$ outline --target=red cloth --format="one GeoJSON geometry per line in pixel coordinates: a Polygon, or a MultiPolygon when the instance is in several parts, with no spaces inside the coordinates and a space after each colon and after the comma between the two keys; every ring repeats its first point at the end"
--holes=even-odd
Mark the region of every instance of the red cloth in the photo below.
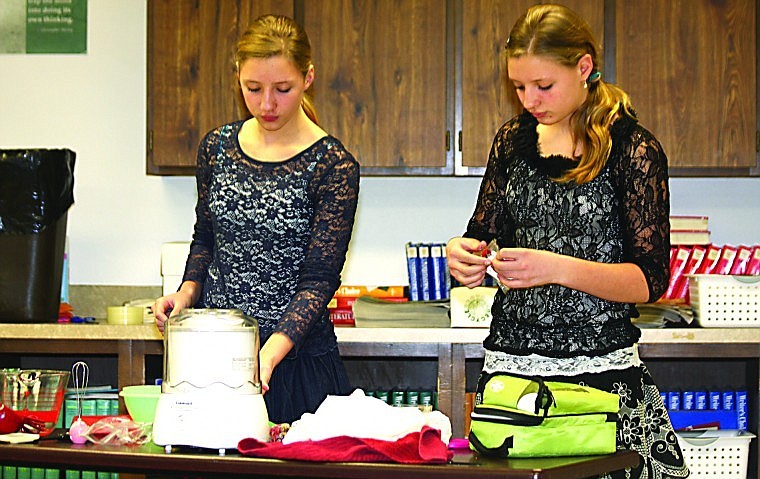
{"type": "Polygon", "coordinates": [[[285,445],[281,442],[265,443],[253,438],[242,439],[237,448],[242,455],[255,457],[324,462],[393,462],[409,464],[424,464],[446,463],[452,458],[453,454],[441,439],[439,430],[424,425],[421,431],[411,433],[396,441],[388,441],[375,439],[340,436],[317,441],[302,441],[285,445]]]}

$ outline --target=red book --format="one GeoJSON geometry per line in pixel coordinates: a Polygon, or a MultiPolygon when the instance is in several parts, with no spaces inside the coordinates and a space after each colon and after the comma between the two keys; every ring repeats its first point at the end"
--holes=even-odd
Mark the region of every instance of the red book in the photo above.
{"type": "Polygon", "coordinates": [[[717,263],[720,258],[722,247],[715,245],[709,245],[705,253],[704,257],[695,274],[706,274],[710,273],[717,263]]]}
{"type": "Polygon", "coordinates": [[[405,286],[363,286],[341,285],[333,296],[338,297],[357,297],[366,295],[377,298],[405,297],[405,286]]]}
{"type": "Polygon", "coordinates": [[[674,290],[672,295],[669,299],[683,300],[684,302],[688,302],[688,292],[689,282],[688,275],[694,274],[704,257],[707,247],[696,245],[692,247],[692,248],[682,274],[680,278],[676,282],[674,290]]]}
{"type": "Polygon", "coordinates": [[[329,313],[330,319],[334,325],[339,326],[355,326],[353,311],[351,307],[348,308],[333,308],[329,309],[329,313]]]}
{"type": "Polygon", "coordinates": [[[674,259],[669,281],[668,287],[662,299],[673,299],[673,292],[674,294],[676,284],[682,276],[685,267],[691,251],[691,247],[687,246],[679,246],[674,259]]]}
{"type": "Polygon", "coordinates": [[[737,248],[733,246],[729,245],[724,245],[721,251],[721,255],[715,266],[708,274],[721,274],[725,275],[730,273],[737,252],[737,248]]]}
{"type": "Polygon", "coordinates": [[[756,245],[753,249],[751,257],[748,263],[747,270],[744,274],[753,275],[760,275],[760,246],[756,245]]]}
{"type": "Polygon", "coordinates": [[[753,249],[752,247],[742,245],[738,247],[735,258],[730,271],[730,275],[742,275],[746,274],[747,268],[752,255],[753,249]]]}

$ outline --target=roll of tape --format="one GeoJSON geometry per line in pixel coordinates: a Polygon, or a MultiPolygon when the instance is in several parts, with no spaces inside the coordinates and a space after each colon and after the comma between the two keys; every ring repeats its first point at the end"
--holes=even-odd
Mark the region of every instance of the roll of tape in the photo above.
{"type": "Polygon", "coordinates": [[[107,309],[107,323],[110,324],[126,325],[141,324],[143,323],[144,309],[143,307],[131,306],[109,306],[107,309]]]}

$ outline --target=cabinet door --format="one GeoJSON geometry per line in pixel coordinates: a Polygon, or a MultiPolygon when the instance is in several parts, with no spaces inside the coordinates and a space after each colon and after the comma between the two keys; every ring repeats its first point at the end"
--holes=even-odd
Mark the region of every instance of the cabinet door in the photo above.
{"type": "Polygon", "coordinates": [[[314,86],[316,107],[323,128],[341,140],[362,165],[362,174],[452,174],[452,162],[446,148],[447,104],[447,41],[446,2],[439,0],[310,0],[304,3],[304,25],[312,41],[316,78],[314,86]]]}
{"type": "Polygon", "coordinates": [[[239,36],[253,19],[265,13],[293,14],[293,0],[227,0],[221,1],[173,0],[150,0],[148,4],[148,120],[148,132],[147,173],[152,174],[176,174],[193,175],[195,166],[198,143],[205,133],[215,127],[240,117],[234,91],[237,86],[233,58],[234,46],[239,36]]]}
{"type": "Polygon", "coordinates": [[[665,2],[658,0],[616,0],[616,71],[618,84],[630,94],[642,124],[655,134],[662,144],[668,156],[672,175],[735,175],[748,174],[750,168],[757,166],[755,147],[756,115],[756,0],[673,0],[665,2]]]}
{"type": "MultiPolygon", "coordinates": [[[[457,129],[462,133],[458,135],[456,170],[460,175],[482,175],[494,136],[501,125],[522,110],[511,83],[507,83],[504,49],[510,30],[518,18],[532,5],[543,2],[532,0],[467,0],[463,2],[461,15],[462,29],[460,86],[462,95],[457,100],[457,129]]],[[[604,0],[564,0],[563,4],[575,11],[589,24],[600,44],[604,37],[604,0]]]]}

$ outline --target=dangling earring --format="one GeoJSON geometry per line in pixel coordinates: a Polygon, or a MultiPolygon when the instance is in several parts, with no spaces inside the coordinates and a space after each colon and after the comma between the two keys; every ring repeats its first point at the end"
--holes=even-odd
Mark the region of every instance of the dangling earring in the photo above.
{"type": "Polygon", "coordinates": [[[584,89],[587,89],[588,87],[588,82],[586,81],[584,81],[583,86],[584,89]]]}

